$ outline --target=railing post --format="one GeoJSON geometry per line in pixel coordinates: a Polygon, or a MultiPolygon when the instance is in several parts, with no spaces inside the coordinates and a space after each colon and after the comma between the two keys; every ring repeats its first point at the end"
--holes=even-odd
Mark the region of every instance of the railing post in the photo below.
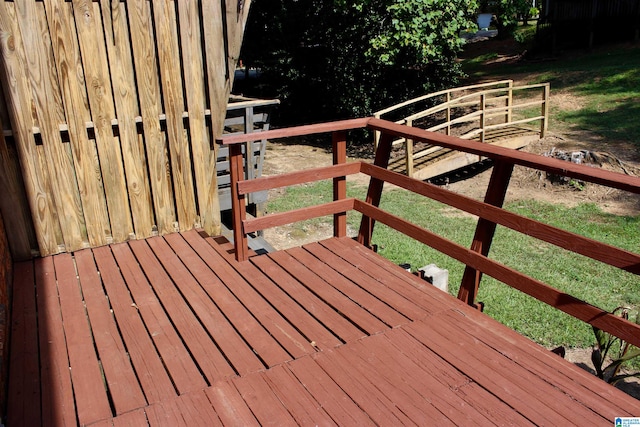
{"type": "Polygon", "coordinates": [[[447,124],[446,131],[446,135],[450,135],[451,133],[451,124],[450,126],[451,118],[451,109],[450,105],[451,101],[451,92],[448,91],[446,94],[446,104],[447,102],[446,119],[447,124]]]}
{"type": "Polygon", "coordinates": [[[540,138],[544,138],[546,134],[548,128],[549,114],[549,105],[548,107],[550,87],[548,83],[544,85],[543,93],[543,97],[542,108],[541,114],[543,117],[541,124],[540,134],[540,138]]]}
{"type": "MultiPolygon", "coordinates": [[[[375,130],[374,133],[374,153],[375,153],[379,144],[380,137],[380,133],[381,134],[379,130],[375,130]]],[[[381,115],[377,113],[375,113],[374,116],[374,118],[379,119],[381,118],[381,115]]]]}
{"type": "Polygon", "coordinates": [[[486,106],[486,95],[485,93],[481,93],[480,98],[480,107],[481,111],[480,120],[481,135],[480,142],[484,143],[485,141],[485,132],[486,116],[485,112],[486,106]]]}
{"type": "Polygon", "coordinates": [[[230,173],[232,213],[233,233],[235,252],[235,257],[237,261],[243,261],[247,259],[248,255],[248,244],[243,225],[246,218],[246,209],[245,196],[238,191],[238,183],[244,179],[243,163],[242,144],[231,144],[229,147],[230,173]]]}
{"type": "MultiPolygon", "coordinates": [[[[405,156],[406,170],[407,176],[412,177],[414,173],[413,150],[413,140],[411,139],[405,138],[405,156]]],[[[412,120],[407,120],[406,123],[407,126],[412,127],[412,120]]]]}
{"type": "MultiPolygon", "coordinates": [[[[346,153],[346,131],[337,131],[332,133],[333,159],[333,163],[334,165],[346,163],[347,158],[346,153]]],[[[345,199],[347,195],[346,176],[333,178],[333,197],[334,201],[345,199]]],[[[334,237],[346,237],[347,233],[346,211],[341,213],[334,214],[334,237]]]]}
{"type": "MultiPolygon", "coordinates": [[[[380,139],[378,148],[375,154],[374,165],[384,168],[388,167],[394,137],[389,134],[383,133],[380,139]]],[[[375,221],[367,216],[363,215],[360,226],[358,237],[358,242],[366,247],[371,247],[371,240],[375,221]]],[[[376,178],[370,178],[369,186],[366,198],[366,202],[378,207],[380,203],[384,182],[380,179],[376,178]]]]}
{"type": "Polygon", "coordinates": [[[508,86],[508,93],[506,101],[506,107],[507,111],[505,117],[506,123],[511,123],[512,119],[512,115],[513,95],[513,82],[514,81],[510,80],[508,86]]]}
{"type": "MultiPolygon", "coordinates": [[[[490,180],[485,197],[484,202],[501,208],[504,202],[512,171],[513,171],[513,164],[500,161],[496,161],[490,180]]],[[[476,300],[482,273],[466,265],[457,298],[472,306],[477,307],[476,300]]],[[[484,256],[488,255],[496,227],[494,222],[480,218],[477,224],[475,233],[470,250],[480,253],[484,256]]]]}

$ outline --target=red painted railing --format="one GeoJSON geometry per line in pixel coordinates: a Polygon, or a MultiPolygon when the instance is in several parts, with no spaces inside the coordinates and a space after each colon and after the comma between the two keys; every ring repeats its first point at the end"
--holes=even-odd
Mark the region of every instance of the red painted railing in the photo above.
{"type": "Polygon", "coordinates": [[[346,212],[353,209],[363,214],[357,239],[365,246],[370,246],[372,233],[377,220],[461,262],[466,266],[458,297],[471,305],[476,305],[476,297],[482,274],[486,274],[506,284],[581,320],[617,336],[640,347],[640,326],[620,318],[487,257],[497,224],[640,276],[640,255],[557,228],[504,210],[502,207],[514,164],[640,194],[640,178],[509,149],[470,141],[405,126],[374,118],[343,121],[262,132],[249,135],[235,135],[218,140],[219,144],[229,145],[231,154],[233,222],[236,257],[240,261],[248,259],[247,233],[326,215],[334,214],[334,236],[339,237],[346,236],[346,212]],[[392,143],[398,137],[410,139],[491,158],[495,164],[483,203],[478,201],[412,178],[387,170],[392,143]],[[328,132],[333,133],[334,165],[248,181],[244,181],[241,143],[251,140],[288,137],[328,132]],[[472,214],[479,217],[471,248],[464,247],[380,209],[382,190],[384,182],[389,183],[472,214]],[[334,201],[319,205],[247,220],[244,199],[248,193],[333,178],[334,190],[334,201]],[[382,133],[373,164],[361,162],[346,163],[346,130],[368,128],[382,133]],[[346,197],[346,175],[361,173],[370,176],[368,191],[364,201],[346,197]]]}

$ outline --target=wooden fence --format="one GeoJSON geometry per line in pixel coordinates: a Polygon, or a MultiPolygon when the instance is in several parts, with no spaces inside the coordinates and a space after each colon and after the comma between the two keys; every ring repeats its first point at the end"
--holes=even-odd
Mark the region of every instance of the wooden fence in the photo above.
{"type": "Polygon", "coordinates": [[[217,233],[220,226],[215,161],[215,136],[220,135],[250,1],[233,0],[125,0],[23,0],[14,2],[1,0],[0,5],[0,37],[2,93],[0,97],[0,186],[0,209],[4,215],[12,253],[16,259],[80,249],[201,226],[211,233],[217,233]]]}

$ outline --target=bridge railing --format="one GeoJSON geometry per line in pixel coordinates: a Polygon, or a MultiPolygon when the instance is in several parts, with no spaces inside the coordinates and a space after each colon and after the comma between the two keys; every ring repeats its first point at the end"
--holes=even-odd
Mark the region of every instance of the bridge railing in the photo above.
{"type": "MultiPolygon", "coordinates": [[[[380,118],[394,114],[397,118],[400,111],[412,111],[409,115],[396,119],[395,123],[450,135],[454,134],[463,139],[472,139],[477,138],[482,142],[486,142],[488,133],[501,129],[539,122],[540,137],[544,137],[548,127],[549,113],[548,103],[550,87],[548,83],[530,85],[514,86],[512,79],[495,82],[455,88],[426,95],[401,103],[375,113],[373,117],[380,118]],[[427,105],[422,109],[415,111],[417,105],[427,105]]],[[[394,141],[394,145],[405,144],[405,159],[407,175],[413,176],[414,161],[441,149],[435,146],[424,148],[415,154],[413,141],[405,138],[399,138],[394,141]]],[[[380,134],[375,132],[375,147],[377,148],[380,134]]]]}

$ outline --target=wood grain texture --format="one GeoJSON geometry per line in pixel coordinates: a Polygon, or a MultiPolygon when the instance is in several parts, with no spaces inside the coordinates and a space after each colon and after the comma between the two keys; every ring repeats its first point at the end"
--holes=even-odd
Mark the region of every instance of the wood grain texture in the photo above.
{"type": "Polygon", "coordinates": [[[133,232],[133,227],[125,177],[120,139],[114,136],[111,122],[116,117],[109,66],[105,43],[105,36],[103,30],[103,23],[99,3],[91,0],[73,0],[73,10],[86,84],[87,97],[90,109],[105,194],[112,235],[112,239],[118,242],[127,240],[133,232]]]}
{"type": "Polygon", "coordinates": [[[93,247],[106,244],[111,233],[97,151],[94,143],[87,134],[86,122],[90,120],[89,108],[86,91],[86,83],[82,68],[81,54],[76,35],[77,31],[71,4],[54,0],[45,0],[45,6],[55,61],[68,129],[73,155],[75,170],[84,214],[86,230],[89,242],[93,247]]]}
{"type": "Polygon", "coordinates": [[[176,18],[173,2],[157,1],[153,4],[153,15],[156,34],[156,45],[164,110],[166,117],[167,135],[175,201],[178,226],[181,231],[193,228],[196,215],[194,185],[192,180],[191,151],[185,137],[183,121],[183,114],[185,107],[183,92],[183,84],[180,67],[179,46],[176,27],[172,25],[176,18]]]}
{"type": "Polygon", "coordinates": [[[59,228],[55,212],[51,210],[52,206],[47,188],[49,180],[45,169],[39,167],[38,155],[32,130],[34,125],[31,109],[32,99],[29,84],[22,76],[26,75],[24,60],[21,56],[23,49],[22,37],[17,27],[17,19],[15,15],[14,3],[0,2],[0,47],[3,59],[1,64],[3,91],[8,101],[7,105],[15,142],[20,158],[23,178],[31,212],[32,220],[36,235],[39,249],[42,256],[59,252],[58,244],[63,242],[56,240],[56,232],[59,228]]]}
{"type": "Polygon", "coordinates": [[[193,163],[195,179],[195,185],[201,226],[209,233],[217,232],[220,222],[219,204],[217,199],[218,189],[214,171],[209,170],[212,166],[210,159],[215,156],[212,145],[212,135],[208,132],[205,121],[205,109],[206,105],[202,34],[202,25],[208,23],[200,21],[205,18],[212,19],[202,15],[195,2],[184,0],[179,0],[178,6],[181,49],[187,110],[189,114],[188,120],[190,144],[194,161],[193,163]]]}
{"type": "Polygon", "coordinates": [[[121,146],[132,218],[136,238],[145,238],[152,236],[154,223],[153,206],[148,174],[147,174],[145,149],[142,139],[138,136],[135,118],[140,116],[138,104],[138,93],[135,83],[131,41],[128,25],[126,3],[118,1],[102,0],[100,4],[102,8],[102,19],[104,23],[109,70],[111,76],[115,105],[115,113],[118,120],[118,133],[121,146]]]}
{"type": "Polygon", "coordinates": [[[176,218],[171,178],[168,174],[169,163],[165,138],[160,129],[159,116],[162,112],[160,93],[160,84],[151,11],[149,2],[128,1],[127,6],[129,26],[134,59],[134,63],[144,138],[149,176],[153,199],[153,203],[158,233],[163,234],[174,231],[173,224],[176,218]]]}

